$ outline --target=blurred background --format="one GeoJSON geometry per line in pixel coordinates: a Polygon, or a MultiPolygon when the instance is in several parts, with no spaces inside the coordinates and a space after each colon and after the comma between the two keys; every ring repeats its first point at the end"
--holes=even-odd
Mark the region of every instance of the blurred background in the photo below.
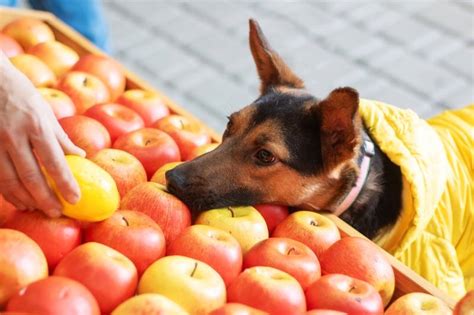
{"type": "Polygon", "coordinates": [[[308,89],[318,97],[323,97],[337,86],[351,86],[358,89],[362,97],[381,100],[403,108],[410,108],[426,118],[447,108],[455,108],[474,102],[474,1],[448,1],[410,0],[388,1],[377,0],[325,1],[170,1],[107,0],[102,3],[109,30],[112,56],[219,132],[223,130],[226,123],[225,116],[251,102],[258,96],[258,82],[254,64],[248,46],[248,18],[253,17],[259,22],[271,44],[306,83],[308,89]]]}

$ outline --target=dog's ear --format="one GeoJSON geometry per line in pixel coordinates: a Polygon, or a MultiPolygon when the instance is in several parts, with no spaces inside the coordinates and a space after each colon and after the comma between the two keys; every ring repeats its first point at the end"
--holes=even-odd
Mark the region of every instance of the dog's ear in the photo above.
{"type": "Polygon", "coordinates": [[[304,88],[304,82],[297,76],[296,76],[279,55],[271,48],[258,23],[254,20],[250,18],[249,23],[250,28],[249,35],[249,42],[251,50],[261,82],[260,90],[262,94],[271,86],[286,86],[294,88],[304,88]]]}
{"type": "Polygon", "coordinates": [[[315,107],[320,124],[321,149],[323,160],[324,169],[328,170],[336,166],[343,161],[353,158],[355,153],[355,149],[360,142],[360,118],[358,111],[359,98],[358,93],[355,89],[348,87],[342,87],[334,90],[323,100],[315,107]]]}

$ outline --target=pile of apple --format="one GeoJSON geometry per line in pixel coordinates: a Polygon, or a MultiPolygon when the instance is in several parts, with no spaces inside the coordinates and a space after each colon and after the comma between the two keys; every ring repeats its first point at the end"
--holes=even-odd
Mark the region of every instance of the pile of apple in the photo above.
{"type": "Polygon", "coordinates": [[[67,217],[49,218],[39,211],[29,212],[18,211],[0,197],[0,310],[41,314],[346,314],[385,314],[405,314],[420,314],[427,309],[433,314],[450,314],[449,308],[439,299],[423,293],[408,294],[392,302],[395,285],[394,271],[384,254],[371,242],[361,238],[341,237],[335,224],[325,216],[312,212],[300,211],[289,214],[288,208],[274,205],[261,205],[208,210],[200,214],[194,221],[187,206],[177,198],[166,191],[165,172],[179,164],[210,151],[217,146],[203,127],[189,118],[172,114],[157,93],[136,89],[126,90],[126,79],[120,65],[107,56],[89,55],[80,56],[71,48],[55,40],[54,34],[47,25],[38,20],[22,18],[6,25],[0,34],[0,47],[11,59],[12,63],[30,79],[50,105],[63,128],[74,143],[85,150],[88,158],[111,175],[121,198],[119,210],[103,221],[86,222],[67,217]]]}

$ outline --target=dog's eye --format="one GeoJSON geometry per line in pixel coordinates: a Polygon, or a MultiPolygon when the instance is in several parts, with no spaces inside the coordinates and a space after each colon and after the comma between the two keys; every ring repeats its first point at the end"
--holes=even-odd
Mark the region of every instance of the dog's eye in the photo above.
{"type": "Polygon", "coordinates": [[[276,163],[276,158],[270,151],[263,149],[260,150],[256,152],[255,157],[260,164],[265,165],[269,165],[274,163],[275,161],[276,163]]]}

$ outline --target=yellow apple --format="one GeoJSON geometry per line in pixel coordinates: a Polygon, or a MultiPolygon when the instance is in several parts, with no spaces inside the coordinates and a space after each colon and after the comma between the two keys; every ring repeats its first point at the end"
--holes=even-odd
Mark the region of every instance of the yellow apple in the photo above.
{"type": "Polygon", "coordinates": [[[42,42],[53,41],[55,37],[53,32],[49,26],[41,21],[33,18],[19,18],[9,23],[3,28],[2,32],[7,35],[14,39],[26,50],[35,45],[42,42]]]}
{"type": "Polygon", "coordinates": [[[154,314],[187,315],[188,313],[180,306],[168,298],[159,294],[150,293],[146,294],[142,294],[131,298],[127,300],[118,306],[110,315],[119,315],[142,314],[144,315],[149,314],[154,314]]]}
{"type": "Polygon", "coordinates": [[[46,42],[40,43],[32,47],[28,51],[28,53],[34,55],[42,60],[55,74],[58,78],[65,74],[69,70],[70,70],[79,59],[79,55],[75,51],[69,47],[59,42],[55,41],[50,41],[46,42]]]}
{"type": "Polygon", "coordinates": [[[452,314],[452,312],[446,304],[440,299],[434,296],[424,293],[419,292],[415,292],[404,295],[391,304],[389,308],[386,310],[385,315],[396,315],[400,314],[409,315],[443,315],[452,314]]]}
{"type": "Polygon", "coordinates": [[[155,182],[164,185],[165,187],[167,183],[166,181],[166,177],[165,175],[168,170],[170,170],[183,163],[184,162],[171,162],[165,164],[158,169],[154,174],[150,180],[151,182],[155,182]]]}
{"type": "Polygon", "coordinates": [[[11,63],[20,71],[32,82],[35,87],[52,87],[56,82],[56,77],[52,70],[40,59],[38,57],[28,54],[19,54],[14,57],[10,58],[11,63]]]}

